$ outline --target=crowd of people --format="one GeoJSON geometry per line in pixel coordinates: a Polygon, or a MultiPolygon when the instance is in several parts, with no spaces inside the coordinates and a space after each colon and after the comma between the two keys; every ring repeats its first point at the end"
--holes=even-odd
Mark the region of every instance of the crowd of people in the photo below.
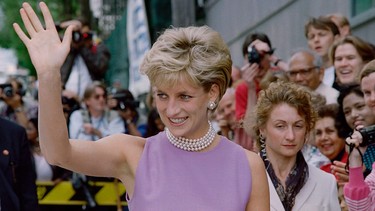
{"type": "MultiPolygon", "coordinates": [[[[80,19],[55,24],[45,3],[40,3],[45,27],[29,4],[24,3],[20,11],[25,31],[15,22],[14,29],[27,48],[38,76],[37,96],[27,95],[23,83],[12,77],[1,89],[0,119],[12,129],[18,124],[20,146],[29,146],[29,154],[12,157],[13,149],[2,150],[3,155],[19,160],[9,160],[9,167],[18,171],[0,172],[0,185],[11,184],[6,191],[0,191],[1,209],[28,206],[37,208],[35,192],[35,180],[59,181],[80,178],[96,180],[105,178],[121,181],[126,189],[129,209],[136,210],[375,210],[375,204],[375,135],[375,54],[375,46],[351,33],[350,24],[346,17],[339,14],[329,14],[308,19],[304,28],[307,48],[296,46],[285,62],[277,55],[266,33],[258,32],[248,34],[242,45],[243,65],[239,67],[232,63],[229,50],[219,33],[206,26],[165,29],[146,55],[139,70],[149,78],[151,86],[147,102],[140,102],[128,89],[108,86],[103,82],[109,59],[113,59],[104,44],[93,42],[89,25],[80,19]],[[20,191],[29,194],[26,198],[6,194],[12,185],[17,188],[25,177],[17,173],[27,171],[31,175],[27,175],[28,188],[20,191]],[[20,179],[10,181],[14,172],[20,179]],[[147,108],[141,111],[140,104],[147,108]]],[[[7,132],[0,130],[2,136],[7,132]]],[[[14,194],[20,193],[16,188],[14,194]]]]}

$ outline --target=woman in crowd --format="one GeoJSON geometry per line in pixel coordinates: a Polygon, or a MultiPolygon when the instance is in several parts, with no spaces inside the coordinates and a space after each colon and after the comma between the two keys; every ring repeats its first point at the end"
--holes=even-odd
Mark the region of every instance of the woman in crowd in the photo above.
{"type": "Polygon", "coordinates": [[[340,210],[337,194],[337,189],[335,180],[333,176],[324,172],[317,168],[306,163],[301,151],[310,132],[314,128],[315,118],[316,115],[311,102],[311,96],[306,89],[298,85],[287,82],[275,82],[270,84],[268,88],[260,92],[253,119],[249,119],[246,121],[254,121],[253,131],[257,134],[257,140],[260,150],[260,154],[265,164],[268,176],[271,204],[271,210],[329,210],[331,211],[340,210]]]}
{"type": "MultiPolygon", "coordinates": [[[[340,161],[346,163],[348,156],[345,150],[345,139],[347,134],[342,129],[342,121],[337,121],[338,111],[338,104],[328,104],[323,106],[318,109],[318,117],[317,121],[315,125],[315,139],[316,145],[321,153],[327,157],[331,162],[327,164],[320,167],[323,170],[331,174],[331,166],[334,161],[340,161]]],[[[339,177],[336,178],[339,179],[339,177]]]]}
{"type": "Polygon", "coordinates": [[[118,178],[125,185],[129,199],[129,210],[269,210],[269,196],[268,187],[263,161],[254,153],[246,150],[222,136],[218,136],[208,121],[208,114],[214,110],[229,84],[232,63],[229,49],[219,34],[206,26],[168,29],[159,37],[145,57],[140,68],[149,78],[156,91],[155,102],[161,118],[166,127],[166,131],[147,139],[123,134],[111,135],[94,142],[69,140],[62,110],[60,97],[61,89],[55,85],[60,83],[60,68],[68,54],[73,27],[68,26],[62,42],[59,38],[52,17],[45,3],[41,2],[40,6],[46,25],[45,29],[30,5],[25,2],[20,11],[23,22],[30,38],[22,30],[18,24],[14,24],[15,30],[27,48],[38,75],[40,98],[40,143],[48,161],[52,163],[87,175],[118,178]]]}
{"type": "Polygon", "coordinates": [[[147,123],[146,128],[146,132],[145,137],[147,138],[155,135],[159,133],[160,132],[164,131],[165,127],[164,123],[163,123],[157,110],[158,109],[152,108],[148,113],[147,123]]]}
{"type": "Polygon", "coordinates": [[[336,77],[336,81],[340,88],[344,85],[350,84],[358,82],[358,77],[363,66],[375,58],[375,53],[373,48],[369,44],[358,37],[349,35],[335,42],[332,46],[329,53],[329,57],[333,64],[335,69],[336,77]]]}
{"type": "MultiPolygon", "coordinates": [[[[360,211],[375,210],[375,162],[372,163],[372,171],[364,180],[363,169],[363,163],[362,156],[368,149],[370,144],[367,142],[369,141],[373,143],[375,140],[368,140],[363,138],[362,133],[358,131],[354,131],[352,135],[346,139],[347,143],[352,145],[349,148],[349,183],[344,186],[344,194],[349,210],[356,210],[360,211]]],[[[375,114],[375,59],[366,65],[361,72],[360,79],[361,88],[364,94],[365,103],[369,106],[373,113],[375,114]]],[[[362,127],[358,127],[356,129],[358,130],[362,127]]]]}
{"type": "MultiPolygon", "coordinates": [[[[356,128],[360,126],[365,127],[375,124],[375,115],[370,108],[366,105],[363,92],[362,91],[359,84],[354,84],[343,87],[340,93],[339,100],[338,98],[339,108],[338,121],[344,123],[348,123],[342,125],[342,129],[346,131],[346,137],[350,136],[353,131],[356,128]]],[[[366,176],[372,169],[372,164],[375,158],[375,153],[371,151],[375,146],[371,146],[370,149],[365,152],[363,156],[364,158],[366,169],[364,173],[366,176]]],[[[338,161],[333,163],[336,165],[331,168],[336,174],[344,179],[344,181],[348,181],[348,174],[345,170],[346,163],[343,163],[338,161]]]]}

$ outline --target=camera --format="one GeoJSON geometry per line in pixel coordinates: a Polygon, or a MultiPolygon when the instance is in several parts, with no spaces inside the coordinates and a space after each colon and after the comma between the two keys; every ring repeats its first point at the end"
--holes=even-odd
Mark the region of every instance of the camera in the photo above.
{"type": "Polygon", "coordinates": [[[0,84],[0,89],[2,89],[2,91],[7,98],[8,96],[8,98],[13,96],[14,95],[13,90],[13,88],[11,84],[10,83],[6,83],[4,84],[0,84]]]}
{"type": "Polygon", "coordinates": [[[371,144],[375,143],[375,125],[373,125],[360,129],[359,132],[361,133],[362,137],[362,143],[359,145],[362,147],[367,146],[371,144]]]}
{"type": "Polygon", "coordinates": [[[140,102],[136,100],[134,100],[133,96],[131,96],[126,92],[122,93],[117,93],[113,95],[113,98],[117,100],[117,104],[114,110],[123,110],[130,109],[134,111],[139,107],[140,102]]]}
{"type": "Polygon", "coordinates": [[[73,31],[72,38],[73,42],[78,43],[84,40],[88,40],[92,39],[93,35],[93,33],[92,32],[82,33],[78,31],[73,31]]]}
{"type": "Polygon", "coordinates": [[[255,47],[249,45],[247,50],[248,52],[247,57],[248,55],[248,60],[250,64],[255,63],[259,64],[261,59],[261,57],[259,53],[255,47]]]}

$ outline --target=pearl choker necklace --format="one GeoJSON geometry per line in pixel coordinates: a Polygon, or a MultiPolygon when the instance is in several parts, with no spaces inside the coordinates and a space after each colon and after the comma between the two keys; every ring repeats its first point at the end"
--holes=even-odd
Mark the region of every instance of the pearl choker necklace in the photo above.
{"type": "Polygon", "coordinates": [[[168,128],[166,128],[166,134],[168,139],[171,144],[180,149],[187,151],[194,151],[194,152],[202,150],[208,147],[213,141],[216,135],[216,131],[215,131],[212,126],[210,121],[209,124],[209,129],[206,134],[202,137],[197,139],[189,139],[182,137],[176,137],[170,132],[168,128]]]}

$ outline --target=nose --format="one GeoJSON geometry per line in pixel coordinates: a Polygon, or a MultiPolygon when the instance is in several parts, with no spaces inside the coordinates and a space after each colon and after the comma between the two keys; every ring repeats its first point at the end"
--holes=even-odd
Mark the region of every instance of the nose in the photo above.
{"type": "Polygon", "coordinates": [[[318,36],[314,36],[313,39],[313,40],[316,44],[319,40],[319,37],[318,36]]]}
{"type": "Polygon", "coordinates": [[[371,91],[370,100],[371,102],[375,102],[375,91],[371,91]]]}
{"type": "Polygon", "coordinates": [[[292,127],[288,127],[287,131],[286,132],[286,139],[289,140],[294,140],[295,136],[295,135],[294,131],[292,127]]]}
{"type": "Polygon", "coordinates": [[[348,64],[348,59],[344,58],[341,58],[343,59],[339,61],[337,65],[340,66],[347,66],[348,64]]]}
{"type": "Polygon", "coordinates": [[[296,75],[295,80],[298,81],[302,81],[304,77],[303,77],[301,72],[297,72],[296,75]]]}
{"type": "Polygon", "coordinates": [[[352,111],[351,113],[351,117],[354,119],[358,117],[359,117],[359,115],[358,111],[352,111]]]}
{"type": "Polygon", "coordinates": [[[169,116],[173,116],[177,114],[178,114],[179,110],[180,112],[180,107],[177,101],[172,99],[170,99],[167,104],[166,114],[169,116]]]}

